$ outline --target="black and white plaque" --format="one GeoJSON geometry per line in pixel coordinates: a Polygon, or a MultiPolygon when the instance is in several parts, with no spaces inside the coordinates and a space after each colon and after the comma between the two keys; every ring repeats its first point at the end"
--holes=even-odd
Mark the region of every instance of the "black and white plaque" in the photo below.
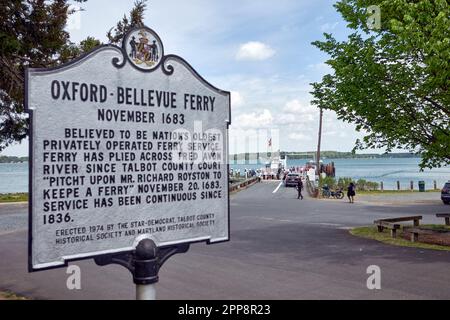
{"type": "Polygon", "coordinates": [[[130,30],[124,37],[122,46],[104,45],[70,63],[49,69],[27,69],[26,74],[26,107],[31,119],[30,144],[30,230],[29,269],[33,271],[66,265],[67,261],[96,256],[101,254],[131,251],[142,238],[150,238],[159,246],[205,241],[212,243],[229,240],[228,147],[228,127],[230,123],[230,93],[216,88],[207,82],[183,59],[174,55],[165,55],[162,41],[154,31],[146,27],[130,30]]]}

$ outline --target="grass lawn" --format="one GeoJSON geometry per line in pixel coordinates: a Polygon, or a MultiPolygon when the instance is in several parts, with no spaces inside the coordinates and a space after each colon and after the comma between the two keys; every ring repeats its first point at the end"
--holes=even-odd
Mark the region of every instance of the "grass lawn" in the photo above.
{"type": "MultiPolygon", "coordinates": [[[[357,191],[357,194],[364,195],[376,195],[395,194],[404,194],[419,193],[419,191],[417,190],[412,190],[414,191],[408,190],[383,190],[385,191],[378,190],[375,190],[371,191],[357,191]]],[[[430,192],[438,192],[442,191],[439,189],[435,189],[437,190],[426,190],[425,192],[429,193],[430,192]]]]}
{"type": "MultiPolygon", "coordinates": [[[[398,246],[411,247],[425,249],[441,250],[446,251],[450,251],[450,246],[444,246],[410,241],[402,238],[402,230],[397,230],[397,238],[392,238],[390,234],[390,230],[386,229],[382,232],[378,232],[376,226],[368,226],[364,227],[357,227],[350,230],[350,234],[359,237],[376,240],[386,244],[394,245],[398,246]]],[[[438,225],[421,225],[421,228],[428,228],[436,230],[450,230],[450,226],[438,225]]]]}
{"type": "Polygon", "coordinates": [[[6,292],[0,291],[0,300],[28,300],[27,298],[20,296],[17,295],[11,292],[7,291],[6,292]]]}
{"type": "Polygon", "coordinates": [[[6,194],[0,194],[0,203],[21,202],[27,202],[28,200],[28,193],[8,193],[6,194]]]}

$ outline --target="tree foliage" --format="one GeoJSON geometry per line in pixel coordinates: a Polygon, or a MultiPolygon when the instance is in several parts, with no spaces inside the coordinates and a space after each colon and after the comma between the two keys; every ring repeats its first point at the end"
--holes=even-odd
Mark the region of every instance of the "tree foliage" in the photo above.
{"type": "MultiPolygon", "coordinates": [[[[24,88],[24,67],[51,67],[65,62],[80,54],[81,48],[70,42],[68,32],[64,30],[69,16],[75,12],[70,8],[67,0],[46,1],[42,0],[30,1],[20,0],[0,1],[0,71],[1,75],[0,80],[0,151],[13,142],[23,140],[28,134],[27,119],[24,114],[23,92],[24,88]]],[[[85,2],[85,0],[77,0],[77,2],[85,2]]]]}
{"type": "Polygon", "coordinates": [[[395,148],[404,148],[422,155],[421,167],[437,167],[450,164],[450,98],[449,94],[450,78],[450,9],[449,0],[341,0],[334,5],[343,17],[352,31],[345,41],[339,42],[330,34],[324,34],[325,40],[312,43],[331,57],[327,62],[333,69],[335,73],[324,76],[321,82],[313,83],[313,103],[323,108],[335,111],[339,119],[356,124],[356,129],[367,133],[362,141],[357,140],[355,149],[372,148],[386,148],[387,152],[395,148]],[[370,13],[366,9],[372,5],[377,5],[381,10],[381,29],[371,30],[367,24],[370,13]]]}
{"type": "Polygon", "coordinates": [[[123,16],[122,20],[118,22],[116,26],[111,29],[107,34],[108,39],[111,44],[116,44],[120,42],[125,34],[132,28],[142,26],[144,25],[143,18],[144,20],[144,13],[146,9],[146,0],[138,0],[134,2],[134,6],[130,12],[129,17],[125,15],[123,16]]]}
{"type": "MultiPolygon", "coordinates": [[[[12,143],[21,141],[28,136],[28,120],[24,113],[24,71],[26,67],[45,68],[53,67],[69,61],[98,46],[102,43],[93,37],[89,37],[77,44],[70,41],[70,35],[65,29],[69,16],[75,13],[75,9],[70,8],[70,2],[83,3],[87,0],[11,0],[9,1],[0,1],[0,138],[0,151],[12,143]]],[[[143,18],[146,0],[138,0],[131,11],[129,19],[125,16],[107,35],[111,43],[119,42],[124,33],[135,25],[143,25],[143,18]]]]}

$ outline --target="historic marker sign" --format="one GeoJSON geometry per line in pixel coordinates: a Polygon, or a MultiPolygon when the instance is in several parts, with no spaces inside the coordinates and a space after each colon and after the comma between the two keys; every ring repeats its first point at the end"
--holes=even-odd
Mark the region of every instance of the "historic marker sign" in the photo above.
{"type": "Polygon", "coordinates": [[[230,121],[230,93],[216,88],[201,78],[187,62],[175,55],[165,55],[161,40],[155,32],[147,27],[132,30],[124,37],[122,48],[111,45],[102,46],[79,59],[54,69],[28,69],[26,75],[26,105],[31,117],[30,170],[30,271],[65,265],[67,261],[105,254],[132,250],[141,238],[150,238],[159,246],[201,241],[216,242],[229,240],[228,150],[227,131],[230,121]]]}

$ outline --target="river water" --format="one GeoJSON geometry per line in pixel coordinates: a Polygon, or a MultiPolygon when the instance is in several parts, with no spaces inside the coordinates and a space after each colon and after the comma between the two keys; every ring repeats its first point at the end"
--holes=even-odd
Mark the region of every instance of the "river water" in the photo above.
{"type": "Polygon", "coordinates": [[[23,192],[28,192],[28,163],[0,163],[0,193],[23,192]]]}
{"type": "MultiPolygon", "coordinates": [[[[450,180],[450,167],[438,168],[421,172],[418,165],[421,158],[376,158],[372,159],[325,159],[325,164],[334,161],[336,169],[336,177],[351,177],[356,180],[360,178],[377,182],[383,182],[385,189],[396,189],[396,181],[400,181],[402,189],[408,189],[410,181],[414,181],[414,187],[418,189],[418,181],[424,180],[427,189],[433,189],[433,180],[437,180],[438,188],[441,188],[445,182],[450,180]]],[[[28,163],[20,163],[10,164],[0,163],[0,193],[19,192],[24,192],[28,191],[28,163]]],[[[245,168],[250,169],[250,168],[257,169],[264,165],[258,164],[239,164],[231,163],[230,168],[239,169],[243,173],[245,168]]],[[[288,160],[288,166],[303,166],[307,160],[288,160]]]]}
{"type": "MultiPolygon", "coordinates": [[[[355,180],[360,179],[364,179],[376,182],[383,182],[385,189],[396,189],[396,181],[400,181],[401,189],[409,189],[410,181],[414,181],[414,188],[418,190],[418,181],[425,181],[426,189],[433,189],[433,180],[437,180],[437,187],[441,188],[445,182],[450,180],[450,167],[438,168],[421,172],[419,166],[420,158],[365,158],[363,159],[325,159],[324,163],[334,162],[336,170],[336,177],[350,177],[355,180]]],[[[258,164],[239,164],[231,163],[230,167],[234,169],[240,169],[241,174],[245,168],[249,169],[251,168],[255,169],[260,168],[264,165],[258,164]]],[[[303,166],[308,160],[304,159],[288,160],[287,167],[292,167],[303,166]]]]}

